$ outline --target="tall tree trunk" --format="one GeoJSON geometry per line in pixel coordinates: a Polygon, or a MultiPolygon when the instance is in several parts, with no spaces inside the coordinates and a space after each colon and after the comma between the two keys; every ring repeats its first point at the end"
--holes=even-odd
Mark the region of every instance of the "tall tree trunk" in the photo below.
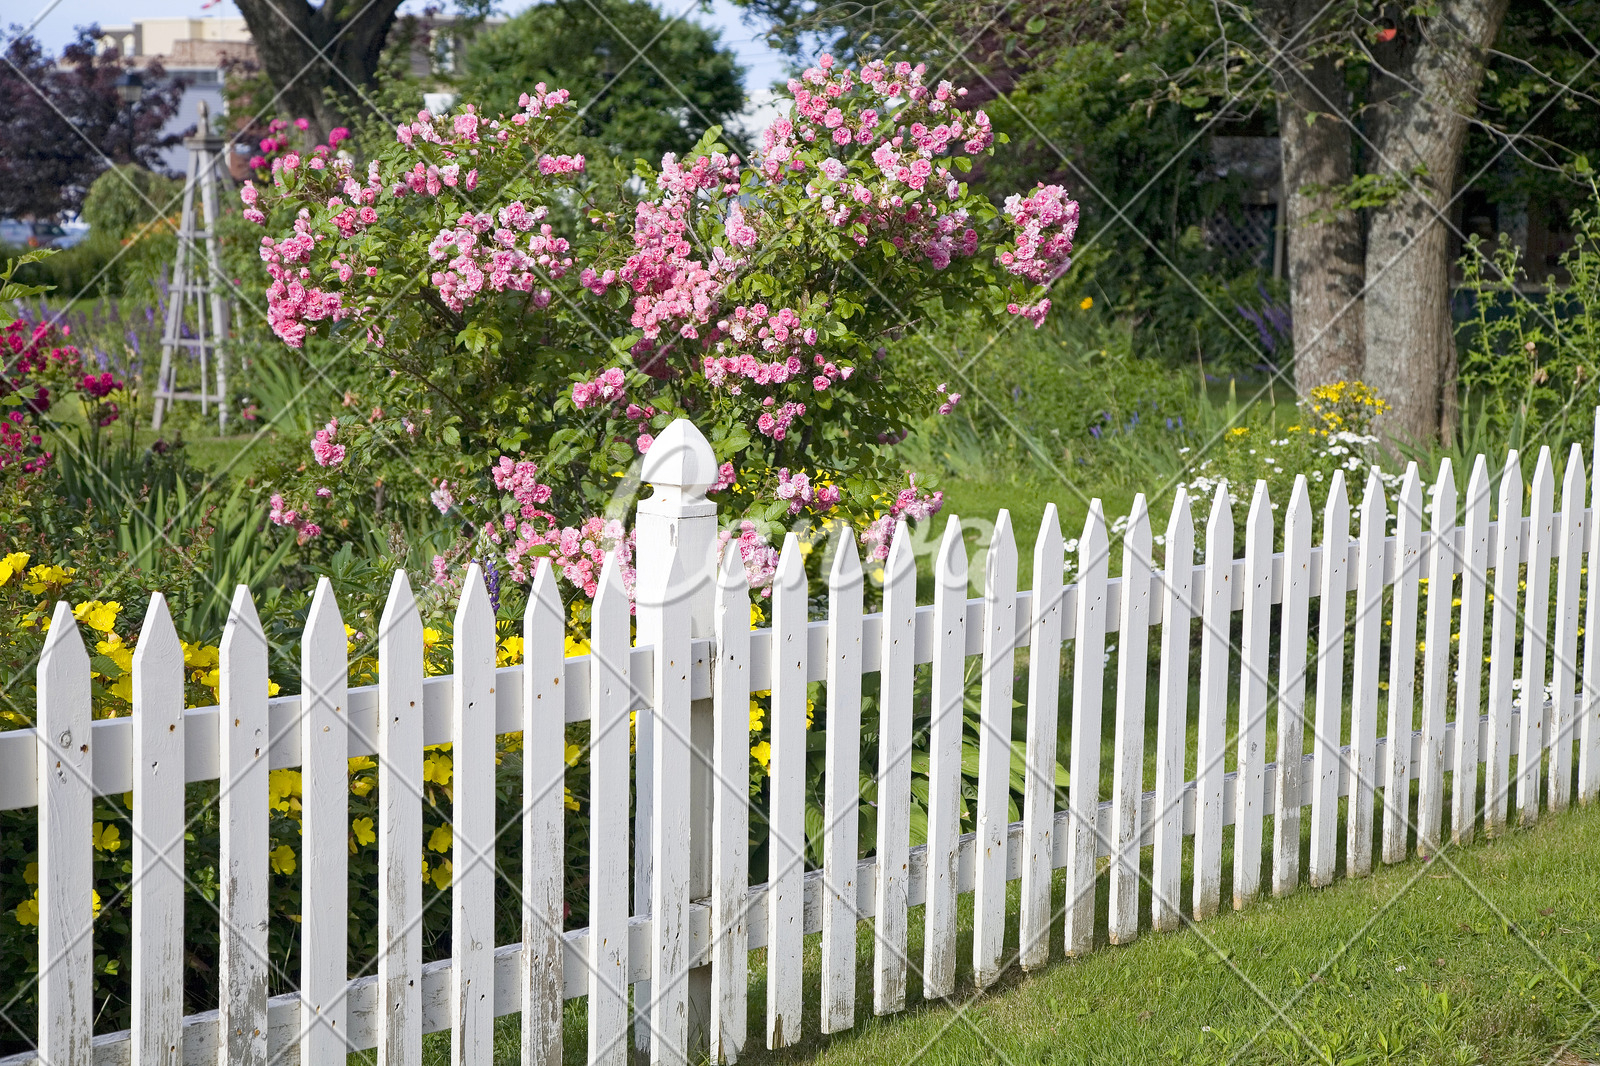
{"type": "Polygon", "coordinates": [[[330,101],[325,90],[331,89],[334,96],[348,99],[372,83],[389,30],[402,0],[327,0],[315,9],[305,0],[235,0],[248,26],[263,68],[279,94],[274,110],[309,119],[320,142],[333,127],[345,124],[345,108],[336,101],[330,101]]]}
{"type": "MultiPolygon", "coordinates": [[[[1365,266],[1360,219],[1353,211],[1334,212],[1335,188],[1349,183],[1353,172],[1351,123],[1347,111],[1343,72],[1328,55],[1297,65],[1290,56],[1280,55],[1275,68],[1287,232],[1286,243],[1293,327],[1295,387],[1303,395],[1316,385],[1361,378],[1364,368],[1362,295],[1365,266]]],[[[1305,0],[1284,4],[1284,40],[1314,14],[1305,0]]]]}
{"type": "Polygon", "coordinates": [[[1401,191],[1388,203],[1371,211],[1367,236],[1365,318],[1367,380],[1391,406],[1379,425],[1390,439],[1418,443],[1455,430],[1456,396],[1454,339],[1450,316],[1448,203],[1456,181],[1462,145],[1483,76],[1486,51],[1498,33],[1508,0],[1443,0],[1435,14],[1419,23],[1409,21],[1401,32],[1416,36],[1404,50],[1373,112],[1373,172],[1398,181],[1401,191]]]}

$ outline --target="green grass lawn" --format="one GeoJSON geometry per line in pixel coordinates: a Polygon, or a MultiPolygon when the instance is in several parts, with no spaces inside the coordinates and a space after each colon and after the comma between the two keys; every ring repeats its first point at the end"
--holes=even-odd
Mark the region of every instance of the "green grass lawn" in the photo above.
{"type": "MultiPolygon", "coordinates": [[[[1115,948],[1104,943],[1105,876],[1100,877],[1100,945],[1087,957],[1067,961],[1060,954],[1061,922],[1054,924],[1052,964],[1030,975],[1009,968],[999,984],[980,995],[970,985],[971,897],[963,900],[960,985],[950,1002],[921,1003],[921,908],[913,908],[909,1008],[898,1016],[872,1016],[871,926],[863,922],[858,944],[856,1027],[831,1037],[818,1035],[819,937],[807,937],[805,1035],[799,1046],[772,1054],[763,1049],[764,953],[751,955],[750,1042],[744,1061],[753,1063],[900,1064],[1238,1063],[1419,1063],[1572,1066],[1600,1059],[1596,1001],[1600,999],[1600,894],[1595,859],[1600,853],[1600,809],[1547,814],[1537,826],[1489,843],[1449,851],[1439,860],[1383,867],[1372,877],[1296,893],[1169,934],[1142,933],[1134,944],[1115,948]]],[[[583,1062],[584,1002],[576,999],[567,1009],[567,1063],[583,1062]]],[[[519,1018],[500,1018],[495,1063],[517,1063],[519,1018]]],[[[448,1033],[426,1037],[427,1063],[448,1061],[448,1033]]],[[[1013,882],[1007,952],[1016,949],[1016,900],[1013,882]]]]}

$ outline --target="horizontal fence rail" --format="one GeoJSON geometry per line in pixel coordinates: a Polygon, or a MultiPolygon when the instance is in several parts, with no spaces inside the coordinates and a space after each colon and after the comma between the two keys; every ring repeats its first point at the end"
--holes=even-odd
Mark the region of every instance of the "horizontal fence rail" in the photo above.
{"type": "Polygon", "coordinates": [[[749,629],[750,592],[736,550],[716,561],[715,464],[703,437],[680,419],[653,445],[644,473],[657,492],[639,508],[637,641],[616,559],[602,570],[587,655],[564,656],[565,614],[548,565],[537,572],[524,622],[524,663],[496,669],[494,621],[481,573],[469,568],[456,618],[452,674],[422,677],[422,627],[406,576],[397,573],[379,634],[379,684],[349,688],[345,631],[330,586],[318,586],[302,643],[302,696],[267,698],[265,644],[247,591],[237,594],[223,643],[219,706],[182,710],[183,661],[163,599],[154,597],[134,656],[134,714],[90,723],[88,658],[67,604],[58,605],[39,668],[37,728],[0,734],[0,809],[39,808],[39,1048],[0,1063],[325,1062],[350,1050],[379,1047],[387,1064],[420,1063],[422,1033],[450,1030],[453,1061],[490,1062],[496,1016],[521,1013],[524,1064],[561,1062],[563,1002],[586,998],[588,1062],[623,1063],[634,1046],[661,1062],[734,1061],[751,1045],[790,1046],[818,1007],[824,1033],[855,1024],[857,922],[873,919],[872,1010],[903,1010],[910,968],[931,999],[955,990],[956,898],[973,895],[973,982],[985,987],[1004,970],[1007,882],[1021,880],[1020,963],[1031,970],[1051,960],[1052,872],[1065,869],[1065,955],[1138,936],[1142,848],[1153,848],[1148,928],[1216,915],[1230,886],[1233,906],[1333,880],[1342,825],[1346,876],[1471,839],[1480,818],[1488,834],[1600,793],[1600,676],[1596,576],[1583,565],[1600,550],[1580,449],[1569,456],[1559,500],[1548,449],[1525,485],[1516,452],[1501,469],[1494,513],[1486,461],[1471,470],[1460,525],[1453,471],[1442,465],[1428,514],[1414,463],[1392,495],[1374,473],[1356,509],[1336,474],[1319,524],[1301,478],[1280,519],[1258,483],[1237,560],[1226,485],[1211,503],[1204,560],[1195,561],[1195,515],[1180,489],[1158,561],[1142,495],[1117,545],[1096,500],[1078,543],[1077,581],[1062,582],[1064,548],[1054,506],[1044,515],[1030,591],[1018,591],[1016,541],[1003,511],[985,557],[984,595],[973,599],[959,520],[950,519],[936,554],[933,604],[918,606],[910,536],[901,524],[885,562],[882,612],[863,612],[864,574],[851,536],[835,550],[824,619],[811,620],[799,541],[788,536],[774,577],[769,629],[749,629]],[[133,793],[134,1029],[93,1034],[89,899],[93,796],[133,793]],[[182,1016],[184,784],[219,781],[223,889],[217,1012],[182,1016]],[[302,770],[302,958],[296,993],[266,997],[267,770],[302,770]],[[377,756],[381,957],[354,981],[346,971],[347,759],[377,756]],[[421,750],[453,745],[451,959],[420,962],[421,750]],[[523,734],[521,944],[493,943],[496,736],[523,734]],[[565,726],[589,722],[588,928],[563,929],[565,726]],[[749,697],[770,692],[769,881],[748,884],[749,697]],[[807,692],[827,728],[824,825],[811,842],[804,824],[807,692]],[[879,674],[879,766],[861,765],[862,677],[879,674]],[[765,1019],[747,1019],[748,951],[769,948],[765,1019]],[[876,852],[863,859],[857,835],[861,776],[876,777],[876,852]],[[822,933],[821,1003],[804,1003],[800,937],[822,933]],[[926,765],[926,843],[911,845],[912,750],[926,765]],[[969,658],[979,660],[976,758],[962,752],[969,658]],[[926,736],[911,734],[916,666],[930,666],[926,736]],[[1026,736],[1012,735],[1013,687],[1027,648],[1026,736]],[[911,906],[924,906],[923,957],[906,957],[911,906]],[[1057,809],[1057,739],[1070,741],[1066,809],[1057,809]],[[1109,913],[1095,914],[1098,857],[1109,857],[1109,913]],[[970,831],[962,833],[961,779],[976,763],[970,831]],[[1234,834],[1232,885],[1224,886],[1223,829],[1234,834]],[[1102,739],[1114,745],[1108,792],[1102,782],[1102,739]],[[823,851],[821,870],[801,860],[810,845],[823,851]],[[1302,876],[1302,823],[1311,844],[1302,876]]]}

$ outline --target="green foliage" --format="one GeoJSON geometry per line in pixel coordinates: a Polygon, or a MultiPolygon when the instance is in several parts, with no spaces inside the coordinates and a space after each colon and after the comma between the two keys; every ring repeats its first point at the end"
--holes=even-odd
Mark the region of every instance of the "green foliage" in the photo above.
{"type": "Polygon", "coordinates": [[[656,159],[666,152],[685,152],[713,126],[724,126],[744,108],[743,72],[731,51],[722,46],[719,35],[688,18],[668,17],[646,0],[604,0],[598,3],[547,3],[532,5],[506,23],[479,32],[467,52],[461,93],[490,113],[514,110],[519,96],[540,82],[570,91],[577,100],[586,102],[580,125],[586,155],[608,154],[630,164],[635,157],[656,159]]]}
{"type": "Polygon", "coordinates": [[[1458,329],[1463,341],[1460,373],[1466,422],[1504,438],[1513,433],[1531,443],[1547,444],[1559,452],[1572,442],[1592,443],[1595,388],[1600,382],[1600,187],[1591,180],[1592,201],[1573,215],[1574,242],[1559,262],[1569,284],[1548,286],[1541,292],[1527,292],[1518,249],[1506,241],[1491,249],[1474,237],[1461,261],[1464,288],[1474,296],[1471,316],[1458,329]]]}
{"type": "Polygon", "coordinates": [[[126,164],[105,170],[92,182],[81,213],[93,232],[122,241],[139,234],[147,227],[160,225],[178,210],[182,183],[137,165],[126,164]]]}

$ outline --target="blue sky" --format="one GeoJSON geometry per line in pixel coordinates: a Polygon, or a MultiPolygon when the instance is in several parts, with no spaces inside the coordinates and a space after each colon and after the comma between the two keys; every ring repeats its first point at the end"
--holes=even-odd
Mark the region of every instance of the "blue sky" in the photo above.
{"type": "MultiPolygon", "coordinates": [[[[73,37],[75,26],[98,22],[102,24],[126,24],[136,18],[238,14],[230,0],[226,0],[204,9],[202,0],[20,0],[5,15],[5,22],[34,26],[34,33],[48,50],[57,51],[73,37]]],[[[733,49],[746,69],[746,91],[763,90],[784,72],[782,57],[764,44],[756,30],[741,21],[739,10],[728,0],[714,0],[709,13],[699,11],[693,0],[655,0],[662,9],[673,14],[687,11],[693,20],[721,30],[724,43],[733,49]]],[[[514,2],[501,4],[501,13],[514,13],[530,5],[514,2]]],[[[413,0],[406,7],[422,7],[413,0]]]]}

